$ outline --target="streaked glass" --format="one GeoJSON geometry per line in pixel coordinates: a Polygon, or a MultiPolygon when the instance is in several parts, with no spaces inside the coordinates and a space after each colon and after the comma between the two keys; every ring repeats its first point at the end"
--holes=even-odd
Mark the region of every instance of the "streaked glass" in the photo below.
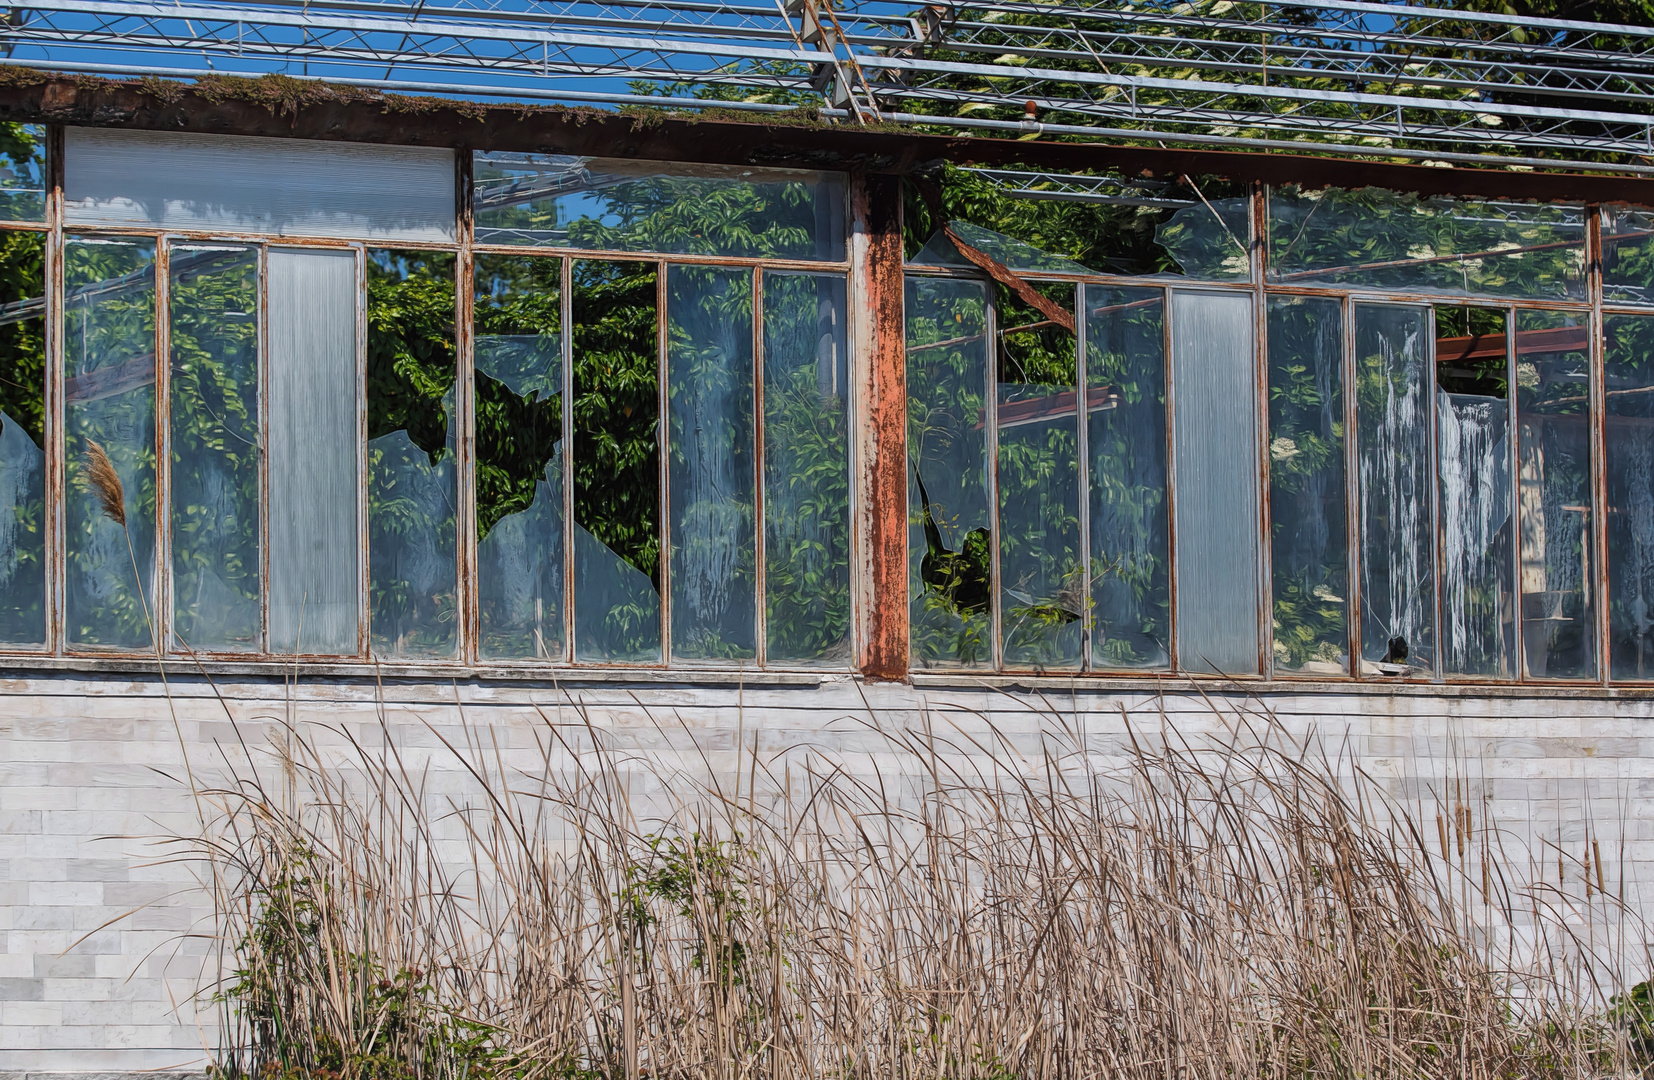
{"type": "Polygon", "coordinates": [[[574,515],[575,660],[597,662],[661,662],[661,573],[659,349],[657,335],[657,271],[656,264],[574,261],[572,274],[574,515]]]}
{"type": "Polygon", "coordinates": [[[1607,502],[1608,594],[1611,678],[1622,680],[1654,679],[1654,316],[1609,315],[1604,318],[1604,371],[1607,502]]]}
{"type": "Polygon", "coordinates": [[[179,244],[169,250],[169,419],[172,636],[176,647],[204,651],[260,651],[263,646],[263,616],[261,607],[259,341],[259,250],[245,246],[179,244]]]}
{"type": "Polygon", "coordinates": [[[672,266],[667,269],[667,372],[669,400],[669,497],[672,652],[673,659],[732,660],[756,657],[756,576],[752,273],[746,268],[672,266]]]}
{"type": "Polygon", "coordinates": [[[1537,678],[1596,678],[1596,559],[1593,548],[1591,398],[1588,319],[1572,313],[1522,310],[1516,311],[1517,496],[1520,530],[1521,633],[1525,675],[1537,678]]]}
{"type": "Polygon", "coordinates": [[[1349,675],[1349,599],[1343,375],[1344,327],[1342,303],[1336,299],[1272,296],[1268,302],[1269,420],[1273,659],[1277,672],[1310,675],[1349,675]]]}
{"type": "Polygon", "coordinates": [[[361,512],[363,476],[362,415],[358,352],[358,255],[348,250],[271,248],[266,254],[268,343],[266,396],[269,506],[268,525],[268,627],[270,651],[287,654],[357,654],[361,652],[362,571],[361,512]]]}
{"type": "Polygon", "coordinates": [[[474,159],[475,238],[479,244],[518,244],[600,250],[842,261],[845,250],[845,176],[839,173],[500,152],[476,152],[474,159]]]}
{"type": "Polygon", "coordinates": [[[47,234],[36,232],[0,232],[0,643],[9,646],[38,646],[46,642],[45,563],[46,550],[45,459],[44,446],[46,361],[44,265],[47,234]]]}
{"type": "Polygon", "coordinates": [[[154,241],[144,238],[93,238],[70,236],[64,243],[64,399],[66,443],[64,622],[69,646],[147,651],[154,648],[156,465],[155,415],[156,301],[154,241]],[[114,483],[94,484],[93,467],[101,449],[112,467],[114,483]]]}
{"type": "Polygon", "coordinates": [[[909,594],[911,661],[915,668],[991,666],[992,540],[988,482],[987,399],[989,358],[987,285],[981,282],[908,276],[905,287],[908,418],[909,594]]]}
{"type": "Polygon", "coordinates": [[[480,254],[475,257],[474,336],[479,655],[485,658],[563,659],[565,652],[565,579],[561,260],[480,254]]]}
{"type": "Polygon", "coordinates": [[[449,253],[379,250],[367,252],[368,334],[367,366],[370,626],[372,651],[386,657],[454,657],[458,652],[457,519],[454,311],[454,257],[449,253]]]}
{"type": "Polygon", "coordinates": [[[1603,207],[1601,236],[1603,296],[1606,301],[1615,303],[1654,304],[1654,210],[1620,205],[1603,207]]]}
{"type": "Polygon", "coordinates": [[[1172,370],[1174,385],[1175,564],[1177,568],[1177,663],[1182,670],[1233,675],[1260,673],[1259,576],[1262,567],[1256,356],[1252,295],[1174,290],[1172,294],[1172,370]]]}
{"type": "MultiPolygon", "coordinates": [[[[1004,290],[999,294],[997,307],[996,406],[1000,634],[1004,667],[1076,670],[1081,664],[1087,592],[1079,520],[1077,347],[1075,335],[1004,290]]],[[[1075,285],[1047,285],[1038,287],[1048,300],[1072,314],[1075,306],[1075,285]]]]}
{"type": "Polygon", "coordinates": [[[850,666],[849,367],[848,359],[846,282],[842,276],[768,272],[763,279],[764,344],[763,348],[765,607],[767,661],[773,665],[799,664],[844,667],[850,666]]]}
{"type": "Polygon", "coordinates": [[[1370,675],[1429,674],[1434,668],[1435,593],[1431,432],[1430,309],[1416,306],[1355,304],[1354,311],[1357,412],[1357,531],[1361,580],[1361,673],[1370,675]]]}
{"type": "Polygon", "coordinates": [[[1168,505],[1165,309],[1164,293],[1158,289],[1126,289],[1087,285],[1084,289],[1090,504],[1091,614],[1091,664],[1094,670],[1162,670],[1170,667],[1170,529],[1168,505]]]}

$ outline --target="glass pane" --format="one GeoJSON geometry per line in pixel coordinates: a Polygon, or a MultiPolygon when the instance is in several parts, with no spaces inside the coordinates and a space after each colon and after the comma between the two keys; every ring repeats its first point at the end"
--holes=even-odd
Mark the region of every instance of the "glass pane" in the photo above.
{"type": "Polygon", "coordinates": [[[69,645],[145,649],[154,648],[151,619],[155,572],[155,245],[152,240],[69,237],[65,245],[64,389],[66,433],[66,541],[65,622],[69,645]]]}
{"type": "Polygon", "coordinates": [[[209,651],[258,651],[262,645],[260,525],[260,421],[258,401],[258,249],[248,247],[176,245],[169,252],[170,474],[173,636],[180,648],[209,651]]]}
{"type": "Polygon", "coordinates": [[[1177,656],[1180,669],[1221,674],[1257,674],[1260,663],[1259,599],[1261,498],[1257,456],[1257,388],[1253,301],[1249,293],[1172,292],[1174,404],[1175,537],[1178,595],[1177,656]]]}
{"type": "Polygon", "coordinates": [[[1361,671],[1365,674],[1429,674],[1433,667],[1434,581],[1429,356],[1429,309],[1418,306],[1354,305],[1357,404],[1358,536],[1361,573],[1361,671]]]}
{"type": "Polygon", "coordinates": [[[478,254],[475,259],[474,340],[479,619],[479,655],[485,658],[564,658],[564,518],[563,501],[561,260],[478,254]]]}
{"type": "Polygon", "coordinates": [[[267,255],[268,362],[267,375],[269,513],[268,517],[269,639],[272,652],[310,654],[358,654],[361,650],[362,573],[361,529],[362,461],[358,342],[358,261],[352,251],[269,248],[267,255]]]}
{"type": "Polygon", "coordinates": [[[1597,666],[1593,573],[1589,339],[1585,318],[1556,312],[1518,311],[1516,346],[1517,437],[1517,501],[1520,514],[1520,575],[1523,655],[1526,675],[1540,678],[1596,678],[1597,666]]]}
{"type": "Polygon", "coordinates": [[[1342,303],[1331,299],[1276,296],[1268,301],[1269,420],[1273,657],[1278,672],[1341,676],[1349,673],[1348,590],[1348,556],[1346,535],[1345,428],[1342,363],[1344,348],[1342,303]]]}
{"type": "Polygon", "coordinates": [[[370,624],[373,651],[389,657],[453,657],[458,650],[456,543],[454,257],[447,253],[369,250],[367,266],[368,302],[367,404],[368,422],[370,624]]]}
{"type": "Polygon", "coordinates": [[[763,285],[764,339],[763,370],[764,444],[765,612],[768,663],[821,664],[842,667],[850,665],[850,551],[848,409],[849,402],[846,285],[843,277],[766,273],[763,285]]]}
{"type": "Polygon", "coordinates": [[[581,249],[842,261],[845,243],[844,180],[843,174],[784,169],[765,169],[532,154],[478,152],[475,157],[475,238],[479,244],[521,244],[581,249]]]}
{"type": "Polygon", "coordinates": [[[1644,208],[1620,206],[1603,208],[1602,247],[1603,298],[1611,302],[1654,303],[1654,212],[1644,208]]]}
{"type": "Polygon", "coordinates": [[[991,540],[987,481],[986,390],[988,382],[987,289],[983,283],[909,276],[905,288],[908,412],[910,611],[911,654],[914,667],[971,667],[991,664],[991,540]]]}
{"type": "Polygon", "coordinates": [[[1440,392],[1437,397],[1442,563],[1441,601],[1443,673],[1503,677],[1515,675],[1515,605],[1513,575],[1514,528],[1511,475],[1510,410],[1505,311],[1492,309],[1436,308],[1436,371],[1440,392]]]}
{"type": "MultiPolygon", "coordinates": [[[[998,296],[997,415],[1001,633],[1003,664],[1010,667],[1076,669],[1080,666],[1086,592],[1079,525],[1077,354],[1075,336],[1003,289],[998,296]]],[[[1074,311],[1075,286],[1041,286],[1042,294],[1070,312],[1074,311]]]]}
{"type": "Polygon", "coordinates": [[[1250,276],[1250,201],[1244,185],[1213,177],[1185,177],[1159,182],[1109,173],[1063,174],[1015,169],[946,167],[931,181],[933,198],[910,198],[905,209],[906,253],[914,265],[972,266],[941,230],[946,222],[962,240],[1017,272],[1097,273],[1242,281],[1250,276]]]}
{"type": "Polygon", "coordinates": [[[756,656],[755,543],[754,519],[752,274],[747,269],[670,266],[667,281],[670,481],[672,655],[676,658],[701,660],[750,658],[756,656]]]}
{"type": "Polygon", "coordinates": [[[659,386],[658,381],[657,270],[655,264],[579,261],[572,265],[574,463],[575,659],[593,661],[659,662],[661,658],[659,386]]]}
{"type": "Polygon", "coordinates": [[[0,232],[0,643],[7,645],[39,645],[45,643],[45,503],[44,406],[45,367],[44,302],[45,233],[0,232]]]}
{"type": "Polygon", "coordinates": [[[45,220],[46,126],[36,124],[0,123],[0,219],[38,222],[45,220]]]}
{"type": "Polygon", "coordinates": [[[1483,201],[1436,196],[1426,197],[1375,188],[1306,190],[1290,187],[1270,189],[1269,281],[1530,298],[1584,298],[1584,211],[1579,206],[1483,201]]]}
{"type": "Polygon", "coordinates": [[[1620,315],[1605,317],[1605,356],[1607,520],[1611,677],[1618,679],[1654,679],[1654,317],[1620,315]]]}
{"type": "Polygon", "coordinates": [[[1170,663],[1170,603],[1167,465],[1165,318],[1164,294],[1158,289],[1111,289],[1087,285],[1084,292],[1086,330],[1092,601],[1091,662],[1094,669],[1166,669],[1170,663]]]}

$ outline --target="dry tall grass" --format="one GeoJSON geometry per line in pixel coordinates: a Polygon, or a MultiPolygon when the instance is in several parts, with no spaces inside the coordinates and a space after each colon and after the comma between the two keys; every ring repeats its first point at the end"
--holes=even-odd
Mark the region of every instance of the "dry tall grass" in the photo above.
{"type": "Polygon", "coordinates": [[[905,774],[799,752],[773,761],[744,756],[737,788],[605,749],[601,730],[544,720],[527,766],[473,728],[415,767],[386,731],[378,748],[354,742],[348,731],[287,724],[201,796],[214,809],[192,851],[208,865],[230,977],[217,988],[229,1019],[226,1070],[386,1080],[405,1077],[959,1078],[1576,1077],[1634,1071],[1641,1030],[1607,1002],[1632,957],[1594,937],[1598,922],[1642,939],[1600,887],[1587,901],[1519,886],[1485,823],[1465,807],[1401,806],[1376,782],[1313,741],[1293,743],[1268,726],[1208,745],[1132,736],[1122,769],[1101,770],[1087,740],[1052,710],[1043,753],[1020,758],[985,719],[876,733],[905,774]],[[436,776],[465,774],[470,796],[434,795],[436,776]]]}

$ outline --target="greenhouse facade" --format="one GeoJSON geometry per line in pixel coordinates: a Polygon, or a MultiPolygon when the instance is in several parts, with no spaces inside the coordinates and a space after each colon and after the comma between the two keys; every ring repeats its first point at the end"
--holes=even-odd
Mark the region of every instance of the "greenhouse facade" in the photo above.
{"type": "Polygon", "coordinates": [[[206,915],[184,869],[145,855],[144,838],[187,830],[196,812],[180,771],[281,718],[316,718],[427,749],[450,726],[484,725],[510,750],[549,716],[627,745],[682,752],[677,724],[717,744],[706,769],[799,745],[870,755],[849,716],[877,726],[940,710],[989,719],[1031,746],[1054,711],[1117,737],[1133,723],[1212,731],[1248,715],[1352,738],[1367,767],[1414,787],[1474,776],[1478,814],[1542,822],[1568,860],[1604,874],[1591,815],[1622,818],[1616,867],[1654,866],[1636,801],[1654,773],[1645,723],[1654,686],[1654,180],[1070,143],[955,138],[840,126],[679,119],[378,99],[281,109],[156,86],[43,78],[0,87],[7,170],[0,182],[0,639],[8,709],[0,727],[0,1071],[199,1069],[204,1019],[186,1004],[207,953],[188,937],[206,915]]]}

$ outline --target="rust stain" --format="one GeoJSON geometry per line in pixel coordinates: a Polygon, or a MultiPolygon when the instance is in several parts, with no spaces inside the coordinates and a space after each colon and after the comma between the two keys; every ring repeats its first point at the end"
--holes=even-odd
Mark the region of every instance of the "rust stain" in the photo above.
{"type": "Polygon", "coordinates": [[[905,680],[909,669],[907,593],[907,495],[906,402],[900,181],[892,175],[869,175],[866,179],[868,249],[866,266],[868,307],[873,331],[873,347],[870,359],[871,393],[866,412],[873,455],[869,465],[872,602],[862,666],[864,678],[877,681],[905,680]]]}

